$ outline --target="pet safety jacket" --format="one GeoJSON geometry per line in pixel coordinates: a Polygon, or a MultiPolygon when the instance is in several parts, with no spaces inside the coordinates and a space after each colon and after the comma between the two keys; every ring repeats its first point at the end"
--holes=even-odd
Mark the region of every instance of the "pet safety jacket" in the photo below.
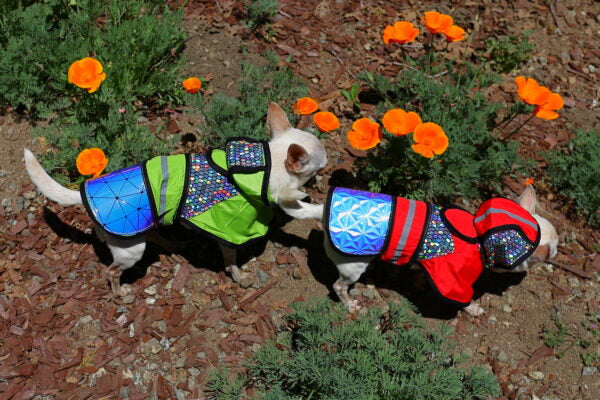
{"type": "Polygon", "coordinates": [[[170,225],[178,221],[226,245],[235,247],[245,245],[266,235],[273,216],[272,204],[268,186],[271,163],[268,143],[248,138],[234,138],[227,141],[225,150],[210,150],[204,154],[197,153],[155,157],[139,165],[126,168],[83,182],[80,188],[84,205],[94,221],[108,233],[123,238],[134,238],[159,225],[170,225]]]}
{"type": "Polygon", "coordinates": [[[399,265],[420,264],[428,274],[432,286],[444,299],[462,306],[469,304],[473,296],[473,284],[483,271],[483,266],[513,269],[531,255],[539,243],[540,229],[535,219],[516,202],[503,198],[493,198],[483,203],[475,215],[457,206],[440,207],[434,204],[381,194],[336,187],[330,190],[326,205],[325,232],[332,246],[339,253],[346,256],[377,256],[383,260],[399,265]]]}

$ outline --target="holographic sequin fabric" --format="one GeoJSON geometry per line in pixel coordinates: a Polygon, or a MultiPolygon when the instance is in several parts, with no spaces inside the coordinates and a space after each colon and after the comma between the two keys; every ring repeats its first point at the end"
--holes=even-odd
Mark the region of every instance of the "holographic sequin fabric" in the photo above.
{"type": "Polygon", "coordinates": [[[436,205],[432,205],[432,210],[429,223],[425,237],[417,258],[419,260],[425,260],[443,256],[454,252],[454,243],[450,232],[443,222],[440,215],[440,207],[436,205]]]}
{"type": "Polygon", "coordinates": [[[242,140],[236,140],[228,143],[226,149],[228,167],[259,167],[265,165],[263,143],[250,142],[242,140]]]}
{"type": "Polygon", "coordinates": [[[214,205],[234,196],[238,193],[234,186],[228,181],[226,177],[212,168],[203,154],[191,154],[189,181],[185,201],[181,213],[182,218],[188,219],[203,213],[214,205]]]}
{"type": "Polygon", "coordinates": [[[521,237],[518,231],[512,229],[510,230],[502,231],[491,234],[483,243],[487,267],[491,267],[497,264],[510,268],[516,267],[516,261],[523,255],[530,251],[534,246],[521,237]]]}

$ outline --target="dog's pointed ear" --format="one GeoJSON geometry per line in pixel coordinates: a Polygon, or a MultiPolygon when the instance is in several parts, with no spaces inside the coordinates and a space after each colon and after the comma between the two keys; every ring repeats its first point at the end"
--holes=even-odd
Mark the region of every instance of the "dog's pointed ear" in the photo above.
{"type": "Polygon", "coordinates": [[[528,211],[530,214],[534,215],[537,202],[536,194],[534,189],[532,185],[527,185],[517,201],[518,204],[528,211]]]}
{"type": "Polygon", "coordinates": [[[288,149],[287,157],[285,161],[285,166],[288,171],[294,173],[299,173],[303,168],[310,160],[310,156],[307,151],[303,147],[299,145],[294,143],[289,146],[288,149]]]}
{"type": "Polygon", "coordinates": [[[273,102],[269,104],[267,118],[267,123],[269,130],[270,135],[273,137],[290,129],[291,129],[291,125],[286,114],[282,108],[277,104],[273,102]]]}

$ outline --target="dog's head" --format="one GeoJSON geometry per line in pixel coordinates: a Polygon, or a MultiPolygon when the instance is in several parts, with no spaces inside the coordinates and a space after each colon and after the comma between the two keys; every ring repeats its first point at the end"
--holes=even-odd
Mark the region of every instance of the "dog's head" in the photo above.
{"type": "Polygon", "coordinates": [[[499,268],[491,268],[496,272],[523,272],[528,270],[529,266],[529,261],[538,262],[552,258],[557,255],[558,237],[557,231],[550,221],[536,213],[537,197],[532,185],[528,185],[517,200],[518,204],[530,213],[536,220],[540,228],[540,238],[538,246],[529,258],[515,268],[510,270],[499,268]]]}
{"type": "Polygon", "coordinates": [[[272,167],[269,182],[271,195],[276,203],[296,201],[306,197],[306,194],[298,189],[303,185],[327,164],[327,156],[324,148],[320,141],[312,134],[292,127],[284,111],[276,103],[271,103],[268,108],[267,123],[271,137],[269,144],[271,155],[272,167]]]}

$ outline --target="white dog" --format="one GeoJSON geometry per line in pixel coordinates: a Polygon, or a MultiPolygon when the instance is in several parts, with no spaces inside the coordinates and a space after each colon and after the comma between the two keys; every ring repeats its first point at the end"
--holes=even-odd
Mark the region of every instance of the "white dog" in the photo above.
{"type": "Polygon", "coordinates": [[[327,164],[327,156],[323,146],[314,135],[291,126],[285,113],[277,104],[271,103],[268,108],[267,123],[271,136],[269,143],[245,138],[236,138],[228,141],[225,150],[213,150],[203,154],[181,155],[154,158],[140,165],[127,168],[84,182],[80,191],[69,190],[56,182],[45,172],[35,157],[28,149],[24,150],[26,169],[33,182],[45,196],[63,206],[84,205],[96,223],[95,232],[108,246],[114,259],[107,273],[114,295],[125,295],[132,289],[119,284],[120,274],[142,258],[146,245],[146,240],[156,226],[178,222],[216,239],[221,246],[226,267],[236,281],[241,274],[236,264],[236,247],[248,244],[266,235],[273,213],[270,206],[277,204],[285,211],[294,207],[306,194],[298,189],[327,164]]]}
{"type": "Polygon", "coordinates": [[[466,306],[465,310],[472,315],[480,315],[484,311],[478,304],[471,302],[473,293],[472,285],[486,266],[497,272],[522,272],[528,269],[528,258],[538,262],[557,254],[558,236],[553,225],[535,212],[537,201],[534,188],[528,185],[516,202],[502,198],[495,198],[484,202],[475,216],[455,206],[441,208],[434,205],[383,195],[340,188],[332,188],[325,206],[298,202],[296,208],[289,213],[296,218],[321,218],[325,232],[325,252],[337,267],[340,276],[333,286],[337,295],[351,312],[360,309],[358,302],[349,297],[348,287],[359,279],[373,259],[378,258],[399,265],[420,266],[425,270],[434,289],[445,299],[460,306],[466,306]]]}

